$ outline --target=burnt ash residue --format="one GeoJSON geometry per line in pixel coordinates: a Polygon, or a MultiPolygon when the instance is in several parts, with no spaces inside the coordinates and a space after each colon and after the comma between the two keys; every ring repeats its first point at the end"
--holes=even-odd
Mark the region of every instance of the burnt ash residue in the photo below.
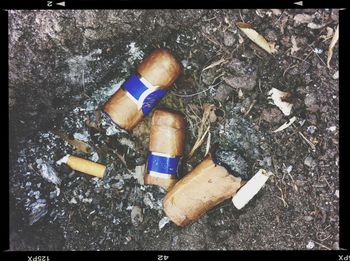
{"type": "Polygon", "coordinates": [[[221,166],[225,167],[231,175],[233,175],[237,177],[241,177],[243,180],[247,180],[251,178],[252,176],[252,172],[249,168],[249,166],[246,160],[242,157],[240,153],[234,150],[224,150],[218,149],[214,151],[212,155],[214,163],[221,166]]]}

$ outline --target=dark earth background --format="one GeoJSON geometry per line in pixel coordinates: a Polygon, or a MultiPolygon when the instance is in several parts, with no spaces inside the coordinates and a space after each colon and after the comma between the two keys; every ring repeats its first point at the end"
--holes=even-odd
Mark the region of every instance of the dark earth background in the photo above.
{"type": "MultiPolygon", "coordinates": [[[[338,75],[338,44],[328,69],[326,65],[328,48],[334,31],[339,22],[338,10],[327,9],[259,10],[119,10],[9,11],[9,85],[10,137],[10,250],[116,250],[287,249],[339,249],[339,202],[338,75]],[[142,185],[142,167],[148,146],[150,115],[128,135],[108,138],[91,124],[99,115],[94,111],[107,100],[147,54],[157,47],[169,48],[183,64],[183,73],[160,105],[178,110],[185,114],[188,124],[187,129],[186,154],[190,151],[196,140],[203,113],[210,105],[210,146],[237,146],[249,161],[251,174],[262,166],[271,170],[275,174],[253,200],[239,212],[228,199],[210,210],[197,221],[183,228],[167,222],[161,205],[164,191],[156,186],[142,185]],[[103,181],[54,163],[67,153],[88,158],[108,165],[108,175],[103,181]],[[278,52],[271,56],[249,40],[235,25],[241,21],[249,23],[268,40],[276,43],[278,52]],[[286,117],[275,105],[269,104],[267,92],[273,87],[291,94],[292,114],[286,117]],[[57,133],[78,137],[91,146],[91,150],[85,153],[75,149],[57,133]],[[296,122],[282,132],[272,132],[293,116],[297,117],[296,122]],[[45,179],[46,175],[59,178],[61,182],[45,179]],[[291,52],[293,37],[298,47],[291,52]]],[[[207,136],[192,158],[183,164],[182,176],[202,160],[208,143],[207,136]]]]}

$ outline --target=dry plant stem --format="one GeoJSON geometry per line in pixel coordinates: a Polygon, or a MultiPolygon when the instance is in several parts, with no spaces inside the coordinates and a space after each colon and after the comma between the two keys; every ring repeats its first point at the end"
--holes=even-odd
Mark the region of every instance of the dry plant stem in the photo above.
{"type": "Polygon", "coordinates": [[[312,143],[299,131],[300,132],[298,132],[301,137],[302,137],[305,142],[306,140],[306,143],[310,146],[313,151],[317,150],[316,149],[316,146],[312,143]]]}

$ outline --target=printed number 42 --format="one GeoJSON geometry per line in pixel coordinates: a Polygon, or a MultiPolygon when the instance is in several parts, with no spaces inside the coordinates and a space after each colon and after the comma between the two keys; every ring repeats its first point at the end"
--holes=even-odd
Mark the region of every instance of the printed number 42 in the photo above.
{"type": "Polygon", "coordinates": [[[164,261],[168,260],[169,256],[163,255],[158,255],[158,259],[159,261],[163,261],[164,259],[164,261]]]}

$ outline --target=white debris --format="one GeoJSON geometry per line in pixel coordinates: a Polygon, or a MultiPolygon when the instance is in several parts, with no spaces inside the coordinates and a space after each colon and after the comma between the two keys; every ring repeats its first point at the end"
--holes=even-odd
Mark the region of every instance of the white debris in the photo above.
{"type": "Polygon", "coordinates": [[[94,152],[92,156],[90,158],[91,161],[97,162],[99,159],[98,153],[96,152],[94,152]]]}
{"type": "Polygon", "coordinates": [[[55,191],[51,191],[50,194],[50,199],[57,197],[60,195],[60,188],[56,186],[55,191]]]}
{"type": "Polygon", "coordinates": [[[29,207],[31,211],[29,219],[29,225],[31,225],[38,221],[41,218],[46,215],[48,211],[47,204],[45,199],[38,199],[37,201],[29,205],[29,207]]]}
{"type": "Polygon", "coordinates": [[[138,47],[137,47],[135,42],[132,42],[128,45],[129,49],[128,53],[130,57],[128,60],[131,63],[142,58],[144,54],[144,52],[138,47]]]}
{"type": "Polygon", "coordinates": [[[339,190],[336,190],[335,193],[334,193],[337,198],[339,198],[339,190]]]}
{"type": "Polygon", "coordinates": [[[339,79],[339,71],[337,71],[333,74],[332,78],[336,80],[339,79]]]}
{"type": "Polygon", "coordinates": [[[311,15],[305,14],[298,14],[294,16],[294,20],[296,23],[296,25],[307,23],[308,23],[312,22],[313,18],[311,15]]]}
{"type": "Polygon", "coordinates": [[[57,166],[58,165],[61,165],[63,163],[67,163],[68,159],[70,155],[71,154],[67,154],[67,155],[60,159],[61,160],[56,161],[57,166]]]}
{"type": "Polygon", "coordinates": [[[289,121],[285,123],[275,130],[273,132],[275,133],[283,130],[287,128],[292,124],[295,122],[296,118],[294,115],[290,120],[289,118],[289,121]]]}
{"type": "Polygon", "coordinates": [[[290,115],[293,104],[289,103],[285,101],[283,101],[291,95],[288,92],[284,92],[277,89],[276,88],[272,88],[268,93],[269,96],[268,99],[272,99],[272,104],[276,105],[283,113],[284,115],[288,116],[290,115]]]}
{"type": "Polygon", "coordinates": [[[232,201],[234,205],[237,209],[241,209],[242,208],[259,192],[266,182],[271,174],[262,169],[260,169],[239,191],[233,196],[232,201]]]}
{"type": "Polygon", "coordinates": [[[307,245],[306,246],[307,249],[313,249],[315,245],[316,244],[312,241],[309,241],[307,245]]]}
{"type": "Polygon", "coordinates": [[[83,198],[82,201],[84,203],[91,203],[92,202],[92,198],[83,198]]]}
{"type": "Polygon", "coordinates": [[[111,136],[119,132],[117,128],[113,125],[110,125],[106,130],[106,134],[107,136],[111,136]]]}
{"type": "Polygon", "coordinates": [[[77,202],[75,198],[73,197],[69,202],[69,204],[77,204],[77,202]]]}
{"type": "Polygon", "coordinates": [[[314,48],[313,51],[317,54],[319,54],[323,53],[323,50],[318,48],[314,48]]]}
{"type": "Polygon", "coordinates": [[[326,129],[332,132],[336,131],[337,127],[336,129],[336,126],[332,126],[326,129]]]}
{"type": "Polygon", "coordinates": [[[135,179],[137,180],[139,184],[144,185],[144,179],[145,165],[139,165],[141,166],[136,166],[135,170],[133,174],[135,179]]]}
{"type": "Polygon", "coordinates": [[[310,134],[312,134],[316,131],[317,127],[313,125],[311,125],[307,127],[307,132],[310,134]]]}
{"type": "Polygon", "coordinates": [[[40,163],[42,164],[38,164],[38,166],[41,176],[45,179],[52,183],[57,185],[61,183],[61,179],[58,177],[56,172],[50,165],[45,163],[40,163]]]}
{"type": "Polygon", "coordinates": [[[163,217],[159,222],[159,230],[161,230],[165,225],[169,223],[170,219],[167,217],[163,217]]]}

